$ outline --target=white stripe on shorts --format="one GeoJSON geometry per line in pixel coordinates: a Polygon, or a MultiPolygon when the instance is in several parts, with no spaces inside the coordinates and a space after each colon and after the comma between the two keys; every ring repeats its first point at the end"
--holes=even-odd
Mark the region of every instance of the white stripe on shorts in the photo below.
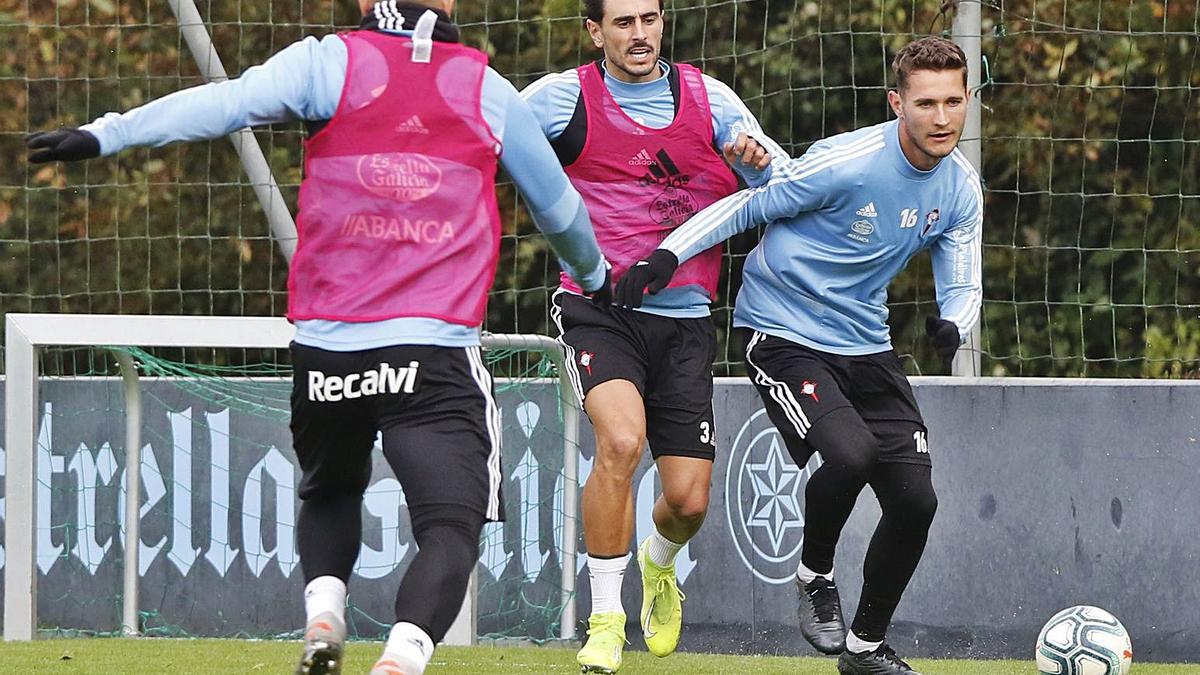
{"type": "Polygon", "coordinates": [[[560,288],[552,295],[550,313],[559,333],[556,339],[565,349],[565,364],[569,381],[581,408],[583,407],[584,395],[582,383],[576,362],[576,351],[563,338],[565,332],[562,322],[561,296],[570,294],[560,288]]]}
{"type": "Polygon", "coordinates": [[[501,479],[500,454],[501,446],[501,422],[499,410],[494,398],[491,374],[484,363],[480,346],[465,348],[473,377],[485,398],[485,412],[487,420],[487,427],[491,448],[487,463],[489,478],[488,500],[485,517],[491,521],[499,520],[500,512],[499,490],[501,479]]]}
{"type": "Polygon", "coordinates": [[[811,425],[794,395],[786,383],[773,379],[757,364],[752,360],[751,355],[753,348],[764,340],[768,336],[755,330],[753,337],[746,347],[746,361],[756,371],[754,381],[769,388],[770,396],[780,407],[800,438],[804,439],[811,425]]]}

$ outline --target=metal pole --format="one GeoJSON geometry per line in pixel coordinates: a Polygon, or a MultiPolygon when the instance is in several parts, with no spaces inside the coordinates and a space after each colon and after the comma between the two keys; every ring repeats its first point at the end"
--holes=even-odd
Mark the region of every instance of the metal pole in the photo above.
{"type": "MultiPolygon", "coordinates": [[[[968,66],[968,90],[976,94],[981,81],[981,4],[979,0],[959,0],[952,28],[953,39],[964,51],[968,66]]],[[[981,103],[974,94],[969,101],[967,118],[959,147],[970,162],[981,175],[981,103]]],[[[952,363],[952,374],[956,376],[979,376],[981,372],[981,317],[972,328],[964,347],[957,352],[952,363]]]]}
{"type": "Polygon", "coordinates": [[[554,362],[559,373],[559,389],[564,421],[564,470],[563,522],[561,588],[562,613],[560,627],[560,637],[565,640],[573,639],[575,635],[576,611],[575,603],[576,587],[579,489],[578,482],[579,428],[580,423],[578,402],[570,385],[566,380],[564,358],[561,346],[547,353],[554,362]]]}
{"type": "Polygon", "coordinates": [[[140,436],[142,422],[139,378],[137,368],[128,352],[115,349],[113,351],[121,371],[124,389],[126,458],[125,462],[126,490],[124,509],[124,517],[123,594],[122,631],[125,636],[137,636],[139,632],[138,600],[139,596],[140,488],[141,441],[140,436]]]}
{"type": "MultiPolygon", "coordinates": [[[[266,215],[274,238],[289,265],[297,244],[297,233],[295,223],[258,142],[250,130],[243,129],[233,133],[229,137],[243,165],[258,200],[266,215]]],[[[212,83],[229,79],[193,0],[168,0],[189,48],[204,78],[212,83]]]]}
{"type": "Polygon", "coordinates": [[[5,571],[4,636],[5,641],[25,641],[34,639],[37,614],[37,570],[35,566],[37,434],[38,410],[37,350],[10,314],[6,321],[5,444],[7,448],[5,486],[7,507],[4,530],[6,551],[5,571]]]}
{"type": "Polygon", "coordinates": [[[517,349],[542,352],[550,358],[559,373],[559,395],[563,413],[563,456],[564,466],[563,531],[561,563],[561,592],[562,612],[560,622],[560,637],[567,640],[575,638],[576,609],[575,604],[579,506],[578,465],[580,419],[578,402],[570,385],[565,378],[565,356],[561,343],[547,336],[535,335],[522,335],[491,334],[483,336],[483,346],[488,349],[517,349]]]}

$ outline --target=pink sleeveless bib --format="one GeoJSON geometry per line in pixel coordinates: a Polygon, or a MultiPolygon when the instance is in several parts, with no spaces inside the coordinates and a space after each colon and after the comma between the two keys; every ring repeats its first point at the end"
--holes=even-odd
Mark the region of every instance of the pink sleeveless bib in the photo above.
{"type": "Polygon", "coordinates": [[[305,175],[299,197],[299,239],[289,276],[289,318],[365,322],[401,317],[428,317],[466,326],[481,326],[496,267],[500,228],[494,185],[500,147],[483,118],[479,101],[487,57],[474,49],[437,42],[429,64],[412,61],[413,40],[366,31],[342,34],[348,50],[347,76],[339,107],[328,125],[306,143],[305,175]]]}
{"type": "MultiPolygon", "coordinates": [[[[736,191],[737,179],[713,147],[713,130],[707,93],[699,69],[683,64],[675,64],[679,77],[679,104],[675,120],[665,129],[651,129],[632,120],[621,109],[605,85],[599,65],[594,63],[577,68],[587,115],[587,138],[579,158],[565,170],[587,205],[600,247],[613,267],[613,279],[619,279],[628,268],[655,249],[669,233],[701,209],[736,191]]],[[[716,246],[681,264],[669,286],[700,285],[714,298],[720,270],[721,246],[716,246]]],[[[562,287],[576,292],[580,290],[565,274],[561,276],[562,287]]]]}

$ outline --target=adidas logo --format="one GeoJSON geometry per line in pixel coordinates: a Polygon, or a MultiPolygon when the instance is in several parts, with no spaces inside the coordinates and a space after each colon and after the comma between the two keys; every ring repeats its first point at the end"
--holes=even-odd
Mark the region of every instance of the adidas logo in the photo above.
{"type": "Polygon", "coordinates": [[[869,202],[867,205],[856,211],[856,215],[864,217],[877,217],[877,213],[875,206],[873,202],[869,202]]]}
{"type": "Polygon", "coordinates": [[[402,133],[409,133],[428,134],[429,130],[424,126],[417,115],[413,115],[398,126],[395,130],[402,133]]]}
{"type": "Polygon", "coordinates": [[[638,183],[644,186],[657,185],[678,188],[685,186],[690,180],[690,175],[683,174],[674,162],[665,149],[660,149],[652,159],[644,148],[634,159],[641,160],[644,154],[645,161],[639,161],[638,165],[647,167],[647,172],[640,177],[638,183]]]}
{"type": "Polygon", "coordinates": [[[627,162],[629,166],[650,166],[655,163],[653,159],[645,148],[643,148],[627,162]]]}

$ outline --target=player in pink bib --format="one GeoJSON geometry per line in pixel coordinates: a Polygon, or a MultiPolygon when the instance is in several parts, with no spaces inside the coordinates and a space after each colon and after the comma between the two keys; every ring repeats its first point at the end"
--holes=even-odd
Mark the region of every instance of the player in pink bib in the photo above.
{"type": "Polygon", "coordinates": [[[298,244],[289,272],[289,317],[297,327],[291,353],[294,367],[290,427],[300,469],[296,541],[304,587],[305,633],[297,675],[337,675],[342,669],[347,629],[347,591],[363,541],[362,505],[370,480],[376,438],[402,487],[416,548],[395,593],[393,625],[372,675],[421,675],[458,613],[478,556],[483,523],[502,519],[501,416],[480,344],[486,297],[495,276],[500,227],[493,182],[501,165],[524,195],[534,222],[568,272],[601,305],[611,300],[607,268],[584,207],[525,103],[510,83],[488,66],[485,54],[462,45],[452,20],[455,0],[358,0],[363,17],[358,30],[298,41],[237,78],[187,89],[123,113],[110,113],[83,127],[32,134],[27,140],[30,162],[75,161],[115,153],[125,148],[218,137],[249,125],[304,120],[310,134],[299,201],[298,244]]]}
{"type": "MultiPolygon", "coordinates": [[[[682,625],[682,598],[674,558],[699,529],[706,515],[715,445],[712,402],[712,369],[717,343],[708,310],[718,284],[722,251],[715,246],[680,267],[667,288],[654,288],[642,308],[598,307],[581,297],[579,287],[565,276],[551,310],[572,365],[570,375],[596,432],[596,456],[582,494],[582,511],[592,603],[587,642],[576,657],[584,672],[614,672],[621,667],[626,621],[620,590],[634,530],[632,482],[648,440],[663,489],[653,511],[655,527],[637,548],[642,583],[641,629],[650,651],[662,657],[674,652],[682,625]]],[[[658,58],[663,29],[662,5],[658,0],[587,0],[587,29],[605,56],[601,60],[543,78],[522,92],[587,206],[601,247],[617,280],[695,213],[737,190],[737,173],[752,187],[768,181],[772,159],[785,157],[729,88],[689,65],[668,63],[658,58]]]]}

